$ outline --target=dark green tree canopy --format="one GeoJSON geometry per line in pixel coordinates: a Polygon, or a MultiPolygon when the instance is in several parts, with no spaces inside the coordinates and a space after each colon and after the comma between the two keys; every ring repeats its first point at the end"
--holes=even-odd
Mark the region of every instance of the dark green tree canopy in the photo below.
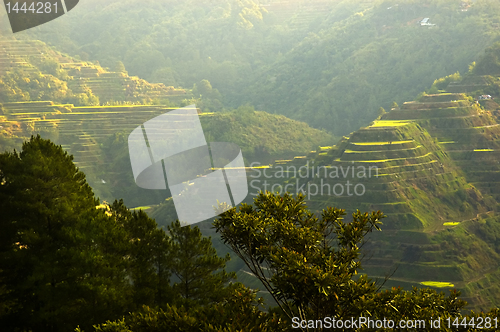
{"type": "MultiPolygon", "coordinates": [[[[369,317],[373,319],[391,319],[395,321],[412,319],[453,318],[459,317],[467,302],[458,298],[460,292],[452,291],[449,296],[429,289],[415,289],[406,292],[400,288],[381,291],[381,287],[364,275],[359,273],[361,269],[360,249],[367,234],[375,230],[380,230],[381,220],[384,216],[380,211],[368,213],[354,212],[350,222],[344,220],[345,210],[330,208],[322,211],[320,219],[309,211],[305,204],[303,195],[293,196],[287,193],[281,196],[267,192],[259,194],[254,200],[254,206],[243,204],[239,209],[233,208],[223,214],[213,223],[222,238],[245,263],[253,274],[261,281],[277,302],[284,317],[289,322],[295,317],[302,321],[313,322],[328,317],[345,320],[354,317],[369,317]]],[[[489,315],[490,319],[499,313],[496,309],[487,314],[471,314],[475,317],[489,315]]],[[[323,328],[308,328],[300,328],[306,331],[322,331],[323,328]]],[[[360,332],[366,328],[360,327],[360,332]]]]}
{"type": "Polygon", "coordinates": [[[0,279],[5,290],[1,299],[10,304],[9,310],[0,317],[3,327],[26,327],[42,331],[59,331],[71,329],[79,322],[92,323],[121,311],[125,305],[127,289],[121,260],[116,257],[116,245],[123,242],[120,233],[114,231],[112,220],[101,210],[96,208],[98,203],[85,179],[85,175],[76,168],[71,157],[58,146],[38,136],[23,144],[22,152],[7,152],[0,155],[0,203],[1,217],[0,279]]]}
{"type": "Polygon", "coordinates": [[[171,263],[172,274],[177,277],[177,281],[175,281],[174,288],[179,296],[177,302],[181,305],[188,307],[195,305],[205,305],[221,301],[225,296],[227,292],[226,285],[230,280],[236,278],[235,272],[227,273],[224,268],[226,264],[230,259],[229,253],[224,257],[218,257],[216,250],[212,246],[211,239],[203,237],[198,227],[185,226],[181,227],[179,220],[167,227],[172,238],[171,263]]]}

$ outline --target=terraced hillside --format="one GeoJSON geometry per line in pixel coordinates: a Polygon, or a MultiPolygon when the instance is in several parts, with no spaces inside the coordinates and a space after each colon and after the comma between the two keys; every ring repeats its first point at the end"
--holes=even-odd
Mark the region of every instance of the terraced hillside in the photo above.
{"type": "MultiPolygon", "coordinates": [[[[365,262],[366,272],[375,277],[383,277],[398,267],[389,284],[408,286],[428,282],[450,283],[463,290],[470,301],[477,307],[486,307],[499,302],[492,294],[497,294],[499,256],[491,240],[481,234],[482,225],[497,225],[495,176],[499,173],[496,151],[498,142],[496,113],[483,110],[478,104],[469,100],[465,94],[442,93],[437,95],[426,95],[417,101],[403,104],[401,108],[394,109],[380,119],[344,138],[335,147],[323,147],[306,155],[248,169],[252,192],[261,189],[275,190],[286,187],[292,193],[298,188],[304,190],[311,208],[316,211],[332,205],[351,210],[382,210],[389,216],[384,221],[383,232],[373,234],[368,245],[372,257],[365,262]]],[[[160,106],[134,106],[78,107],[47,102],[3,103],[1,121],[3,139],[0,143],[18,146],[28,135],[38,132],[62,145],[73,155],[78,166],[88,173],[89,181],[98,193],[105,190],[106,182],[112,174],[104,175],[95,170],[105,169],[109,158],[103,155],[103,142],[114,133],[128,131],[168,109],[160,106]]],[[[251,284],[251,276],[241,270],[240,274],[251,284]]],[[[202,118],[212,118],[213,114],[201,114],[202,118]]],[[[202,228],[206,233],[210,230],[202,224],[202,228]]],[[[235,261],[233,267],[242,268],[235,261]]]]}
{"type": "MultiPolygon", "coordinates": [[[[188,96],[188,92],[183,89],[177,89],[171,86],[168,87],[162,84],[152,84],[137,77],[131,77],[125,72],[113,72],[102,67],[97,63],[85,62],[53,50],[41,41],[23,40],[3,38],[0,35],[0,77],[10,71],[20,70],[25,73],[42,71],[43,75],[56,75],[67,83],[67,87],[75,94],[84,93],[88,91],[98,97],[101,104],[112,102],[139,102],[155,100],[159,102],[166,100],[177,103],[188,96]],[[47,72],[47,61],[55,66],[47,72]]],[[[36,101],[36,97],[32,96],[31,100],[36,101]]]]}
{"type": "Polygon", "coordinates": [[[42,53],[43,46],[43,42],[39,41],[34,41],[30,43],[20,42],[14,39],[2,39],[0,41],[0,75],[15,68],[20,68],[29,71],[34,69],[27,60],[29,57],[42,58],[43,52],[42,53]]]}
{"type": "Polygon", "coordinates": [[[62,145],[64,149],[74,156],[75,164],[86,173],[90,184],[97,187],[103,175],[102,169],[108,161],[103,154],[102,145],[105,139],[117,132],[130,131],[148,120],[169,110],[168,108],[157,106],[131,106],[75,107],[71,105],[58,105],[50,102],[29,102],[7,103],[2,104],[4,115],[0,117],[0,150],[15,148],[19,149],[21,145],[30,135],[39,133],[44,137],[62,145]]]}
{"type": "MultiPolygon", "coordinates": [[[[388,228],[423,229],[427,227],[435,227],[438,225],[427,220],[432,211],[428,211],[428,202],[423,202],[422,198],[430,199],[429,192],[434,192],[437,197],[447,197],[449,208],[435,212],[440,215],[440,220],[456,219],[457,214],[453,212],[462,197],[452,197],[452,193],[458,190],[463,190],[466,197],[479,195],[476,189],[469,187],[463,176],[450,159],[440,148],[426,131],[416,123],[404,122],[380,121],[369,127],[353,133],[349,138],[345,138],[334,148],[313,154],[305,158],[295,158],[295,161],[278,164],[266,171],[278,184],[281,179],[286,179],[283,183],[300,183],[290,188],[302,187],[318,210],[332,204],[351,210],[360,209],[382,210],[390,215],[386,223],[388,228]],[[298,175],[298,169],[309,165],[309,169],[305,168],[298,175]],[[283,168],[286,174],[281,174],[283,168]]],[[[472,216],[474,210],[466,210],[465,213],[472,216]]],[[[270,179],[268,188],[273,188],[270,179]]]]}
{"type": "MultiPolygon", "coordinates": [[[[107,200],[122,198],[131,206],[157,204],[164,200],[168,192],[152,191],[138,188],[133,180],[127,141],[128,134],[138,126],[151,119],[172,109],[164,106],[154,106],[136,105],[76,107],[70,104],[57,104],[49,101],[45,102],[17,102],[0,104],[0,151],[19,149],[24,141],[34,134],[40,134],[45,138],[49,138],[73,155],[75,164],[86,173],[87,180],[94,190],[97,196],[107,200]]],[[[250,109],[220,113],[200,113],[200,119],[208,141],[228,141],[236,143],[242,148],[247,159],[261,157],[267,160],[271,155],[290,155],[333,139],[331,135],[309,127],[305,124],[277,115],[254,111],[250,109]],[[294,136],[294,142],[287,141],[294,136]]]]}
{"type": "MultiPolygon", "coordinates": [[[[500,175],[498,111],[486,109],[473,98],[480,92],[469,93],[473,82],[484,81],[488,78],[473,77],[450,85],[451,92],[428,95],[393,109],[368,126],[352,133],[333,147],[323,147],[306,155],[287,160],[279,160],[271,165],[260,165],[247,169],[252,193],[261,190],[303,192],[311,209],[318,212],[329,205],[344,208],[349,212],[359,209],[363,211],[380,210],[387,214],[382,232],[371,234],[365,248],[369,255],[364,262],[365,272],[372,277],[383,279],[388,275],[393,275],[386,285],[407,287],[423,285],[445,289],[455,287],[461,290],[473,308],[478,310],[500,304],[500,248],[498,238],[500,227],[498,196],[500,175]],[[456,89],[461,85],[465,87],[461,92],[456,89]]],[[[240,274],[250,283],[248,274],[243,269],[240,274]]],[[[203,225],[204,231],[210,235],[210,227],[203,225]]]]}
{"type": "Polygon", "coordinates": [[[325,19],[332,10],[334,6],[331,2],[323,0],[316,0],[312,1],[278,1],[267,4],[260,5],[270,13],[274,23],[282,23],[287,22],[292,30],[296,31],[305,29],[316,20],[325,19]]]}
{"type": "MultiPolygon", "coordinates": [[[[435,275],[437,281],[450,282],[462,289],[474,305],[481,307],[498,304],[500,300],[492,295],[499,293],[495,285],[500,275],[498,263],[495,258],[498,254],[498,246],[485,242],[484,232],[480,230],[487,225],[498,225],[498,195],[500,167],[499,161],[499,147],[500,127],[496,110],[487,110],[474,100],[488,84],[489,79],[485,77],[470,76],[462,81],[450,84],[444,93],[423,96],[416,101],[404,103],[401,108],[395,109],[382,117],[382,122],[410,121],[430,134],[442,154],[460,172],[448,173],[448,179],[460,185],[452,187],[441,184],[437,187],[430,187],[427,193],[433,192],[437,189],[448,188],[451,194],[439,201],[425,197],[422,211],[429,211],[424,215],[427,220],[437,222],[423,228],[423,233],[408,236],[394,235],[393,239],[384,241],[387,247],[395,247],[388,244],[394,241],[399,242],[399,255],[391,254],[392,258],[398,257],[399,267],[394,276],[396,280],[406,280],[411,279],[421,282],[430,275],[435,275]],[[443,214],[450,203],[455,207],[450,213],[443,214]],[[439,231],[444,227],[449,228],[445,231],[439,231]]],[[[382,266],[388,267],[388,262],[373,260],[367,265],[368,269],[380,275],[382,266]]],[[[375,257],[385,256],[381,245],[374,245],[375,257]]],[[[386,207],[380,207],[382,211],[392,212],[386,207]]]]}
{"type": "MultiPolygon", "coordinates": [[[[495,94],[500,79],[491,76],[469,75],[463,80],[452,82],[440,93],[423,95],[415,101],[407,102],[385,114],[368,126],[352,133],[334,146],[326,146],[289,159],[275,161],[272,165],[258,164],[246,169],[252,194],[259,190],[286,190],[293,193],[304,192],[310,208],[317,212],[330,205],[344,208],[349,212],[358,209],[365,211],[380,210],[387,214],[382,232],[372,234],[366,248],[370,255],[363,264],[370,277],[381,278],[393,273],[387,286],[427,285],[460,288],[475,308],[485,308],[500,304],[500,219],[499,215],[500,181],[500,106],[493,100],[475,101],[483,93],[495,94]]],[[[112,197],[110,186],[117,188],[120,194],[138,195],[130,172],[119,167],[129,163],[126,148],[126,133],[148,120],[169,110],[166,106],[131,105],[82,107],[42,100],[38,101],[4,102],[0,103],[0,150],[18,148],[31,134],[39,133],[61,145],[74,156],[77,166],[86,172],[88,180],[99,197],[112,197]],[[118,145],[108,144],[110,140],[118,141],[118,145]]],[[[75,94],[89,90],[103,101],[139,101],[143,99],[182,98],[185,91],[148,83],[121,72],[111,72],[95,64],[79,61],[49,49],[43,43],[0,39],[0,73],[21,70],[25,73],[40,70],[34,65],[46,59],[56,59],[64,81],[75,94]]],[[[319,141],[323,133],[279,117],[253,112],[225,114],[201,113],[202,122],[209,124],[212,131],[206,132],[221,141],[230,140],[238,131],[243,133],[238,143],[251,141],[251,149],[264,151],[270,147],[261,145],[264,133],[272,133],[268,141],[279,147],[298,142],[293,151],[319,141]]],[[[164,225],[175,219],[172,201],[149,210],[159,223],[164,225]]],[[[237,260],[230,266],[238,271],[242,280],[255,287],[255,281],[237,260]]],[[[218,241],[208,221],[199,225],[206,235],[211,235],[218,241]]]]}

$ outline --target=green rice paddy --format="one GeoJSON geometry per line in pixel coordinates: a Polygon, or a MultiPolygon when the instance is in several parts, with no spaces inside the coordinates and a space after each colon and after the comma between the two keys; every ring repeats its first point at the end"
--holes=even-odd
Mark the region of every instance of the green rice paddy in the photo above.
{"type": "Polygon", "coordinates": [[[440,288],[453,288],[454,286],[454,284],[447,282],[428,281],[427,281],[419,283],[425,286],[440,288]]]}
{"type": "Polygon", "coordinates": [[[256,166],[250,168],[252,169],[259,169],[268,168],[272,167],[268,165],[265,165],[261,166],[256,166]]]}
{"type": "MultiPolygon", "coordinates": [[[[372,150],[368,151],[360,150],[362,151],[346,149],[344,152],[345,153],[359,153],[363,154],[370,153],[376,153],[385,152],[388,150],[372,150]]],[[[422,145],[417,145],[417,146],[409,148],[397,150],[392,149],[394,150],[391,151],[407,151],[414,150],[418,149],[422,147],[422,145]]]]}
{"type": "Polygon", "coordinates": [[[377,120],[379,121],[374,121],[373,125],[369,126],[372,127],[397,127],[406,125],[410,123],[409,121],[390,120],[377,120]]]}
{"type": "Polygon", "coordinates": [[[351,142],[351,144],[356,145],[384,145],[395,144],[399,144],[410,143],[414,141],[412,140],[407,140],[403,141],[396,141],[388,142],[390,141],[384,142],[351,142]]]}
{"type": "Polygon", "coordinates": [[[146,210],[151,208],[151,206],[143,206],[139,207],[132,208],[129,210],[146,210]]]}
{"type": "MultiPolygon", "coordinates": [[[[369,163],[386,162],[391,161],[402,160],[409,159],[407,158],[395,158],[393,159],[389,159],[371,160],[358,160],[355,162],[369,163]]],[[[417,159],[426,157],[432,154],[430,151],[429,153],[425,154],[426,155],[412,157],[412,159],[417,159]]]]}

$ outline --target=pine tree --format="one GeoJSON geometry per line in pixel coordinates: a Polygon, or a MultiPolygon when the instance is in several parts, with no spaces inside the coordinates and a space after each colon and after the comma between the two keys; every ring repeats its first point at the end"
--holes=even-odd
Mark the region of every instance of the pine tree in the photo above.
{"type": "Polygon", "coordinates": [[[125,243],[112,220],[100,209],[96,209],[99,203],[86,181],[85,176],[72,162],[73,157],[51,142],[38,136],[24,143],[21,152],[7,152],[0,155],[0,211],[2,211],[0,240],[0,284],[5,290],[0,301],[9,305],[9,310],[0,317],[0,325],[7,330],[23,329],[37,331],[70,331],[78,325],[88,326],[122,314],[127,302],[128,285],[123,272],[123,260],[117,248],[125,243]]]}
{"type": "Polygon", "coordinates": [[[211,239],[203,237],[198,227],[191,228],[190,226],[181,227],[180,222],[176,221],[168,227],[172,240],[171,263],[171,272],[179,279],[174,285],[174,289],[178,295],[178,300],[179,304],[189,307],[196,305],[205,305],[218,301],[226,295],[230,287],[225,287],[225,284],[236,277],[235,272],[227,273],[224,268],[226,264],[230,259],[229,253],[223,258],[218,256],[216,250],[212,246],[211,239]]]}
{"type": "Polygon", "coordinates": [[[170,240],[163,229],[159,229],[155,221],[147,216],[145,212],[141,210],[132,212],[127,209],[122,200],[113,203],[110,207],[110,212],[112,216],[122,227],[126,232],[127,241],[129,246],[126,250],[128,257],[128,275],[133,284],[132,307],[136,309],[144,305],[151,306],[157,305],[164,306],[171,298],[169,263],[170,240]]]}

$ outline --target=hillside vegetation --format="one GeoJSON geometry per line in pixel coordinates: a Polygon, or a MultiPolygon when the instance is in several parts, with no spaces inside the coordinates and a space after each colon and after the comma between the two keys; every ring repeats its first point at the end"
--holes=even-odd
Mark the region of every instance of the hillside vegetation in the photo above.
{"type": "MultiPolygon", "coordinates": [[[[314,217],[303,204],[303,196],[261,194],[255,201],[255,207],[247,205],[238,210],[231,209],[222,215],[215,225],[225,241],[265,284],[272,295],[280,306],[269,312],[262,310],[263,299],[256,297],[256,291],[236,282],[236,275],[225,270],[230,255],[218,256],[209,238],[203,237],[197,227],[181,227],[179,221],[173,222],[164,231],[142,211],[130,212],[120,199],[112,204],[100,203],[69,155],[59,146],[37,136],[24,143],[20,151],[0,153],[0,208],[3,214],[0,223],[2,228],[0,248],[0,324],[7,331],[98,331],[102,332],[179,331],[273,332],[288,331],[298,311],[302,320],[313,322],[322,317],[371,317],[378,320],[425,319],[482,319],[490,329],[498,317],[498,309],[477,313],[463,313],[466,303],[455,290],[448,296],[430,289],[412,290],[393,289],[389,291],[380,290],[376,283],[363,275],[359,277],[361,247],[367,234],[380,228],[382,212],[354,214],[351,222],[343,222],[344,210],[329,208],[323,211],[321,219],[314,217]],[[270,273],[264,273],[254,262],[265,262],[270,273]]],[[[324,326],[309,328],[299,324],[300,331],[322,331],[324,326]]],[[[366,330],[360,321],[354,331],[366,330]]]]}
{"type": "MultiPolygon", "coordinates": [[[[320,1],[186,1],[88,0],[71,14],[12,38],[0,38],[0,151],[20,147],[31,135],[39,133],[62,146],[34,137],[22,147],[26,152],[0,154],[0,205],[9,212],[6,222],[8,245],[0,249],[0,261],[6,269],[43,241],[26,235],[37,215],[50,225],[53,217],[74,223],[83,234],[85,214],[102,223],[105,234],[94,239],[69,232],[66,226],[54,233],[38,225],[47,236],[64,236],[64,262],[76,264],[70,241],[91,251],[88,265],[75,270],[75,284],[88,279],[87,291],[97,298],[119,298],[110,312],[95,309],[82,319],[73,314],[69,323],[63,321],[68,309],[55,311],[56,299],[33,295],[31,282],[19,267],[6,292],[0,288],[0,295],[15,302],[15,293],[24,296],[17,316],[0,311],[12,327],[29,315],[31,306],[42,306],[47,313],[33,316],[35,326],[51,326],[50,317],[70,325],[88,318],[87,325],[103,322],[105,314],[114,320],[133,310],[127,319],[94,328],[101,331],[140,329],[143,320],[168,325],[182,314],[188,326],[197,327],[194,316],[212,319],[218,311],[242,330],[253,324],[245,320],[235,322],[232,313],[250,317],[270,331],[296,312],[335,314],[347,307],[357,315],[372,307],[380,315],[394,313],[388,303],[405,304],[407,298],[435,302],[418,304],[425,314],[458,315],[465,305],[449,287],[460,289],[472,308],[485,311],[500,304],[500,103],[500,42],[500,2],[491,0],[463,1],[452,0],[320,1]],[[216,251],[226,257],[229,243],[240,259],[226,258],[215,269],[226,267],[272,303],[280,304],[285,315],[265,314],[256,309],[255,293],[239,285],[220,296],[226,301],[220,306],[197,303],[192,315],[157,299],[159,271],[144,251],[166,249],[133,227],[131,221],[139,219],[153,235],[155,228],[173,227],[177,216],[169,191],[139,189],[132,176],[127,141],[130,132],[151,118],[196,102],[207,141],[229,141],[241,146],[247,166],[258,160],[260,168],[246,167],[250,188],[246,203],[256,203],[221,216],[217,234],[210,219],[197,225],[204,235],[210,235],[216,251]],[[51,181],[58,179],[57,166],[78,176],[82,189],[69,178],[62,179],[86,198],[80,205],[51,181]],[[325,227],[313,214],[326,216],[344,246],[344,252],[326,246],[325,227]],[[118,282],[101,291],[86,271],[93,268],[104,276],[113,275],[118,282]],[[362,277],[351,278],[360,265],[356,243],[366,237],[369,241],[363,248],[367,254],[362,277]],[[99,205],[95,197],[111,201],[122,198],[127,205],[149,213],[131,214],[121,202],[99,205]],[[443,288],[448,296],[424,289],[406,293],[391,286],[443,288]],[[391,275],[382,294],[363,274],[382,280],[391,275]],[[354,291],[366,291],[376,302],[359,295],[360,307],[349,304],[354,291]],[[342,211],[331,207],[343,207],[354,219],[350,225],[341,220],[342,211]],[[275,273],[271,281],[258,265],[265,261],[275,273]],[[305,194],[303,198],[261,192],[267,190],[305,194]],[[105,269],[91,253],[102,255],[113,264],[105,269]],[[111,247],[105,232],[115,235],[122,249],[111,247]],[[142,265],[131,265],[123,258],[133,253],[142,265]],[[335,252],[344,257],[338,263],[323,259],[335,252]],[[78,219],[67,218],[72,207],[81,207],[78,219]],[[62,164],[39,157],[45,152],[60,159],[62,164]],[[138,309],[140,304],[157,305],[163,309],[138,309]],[[50,168],[48,183],[44,182],[43,168],[50,168]],[[372,233],[383,217],[383,231],[372,233]],[[40,193],[50,189],[57,199],[40,193]],[[281,258],[289,260],[290,266],[280,266],[281,258]],[[338,275],[325,272],[336,268],[343,272],[338,275]],[[142,281],[147,285],[145,293],[138,287],[142,281]],[[431,25],[419,24],[427,16],[431,25]],[[308,170],[305,178],[296,169],[308,170]],[[376,176],[365,173],[374,167],[376,176]],[[357,211],[380,211],[364,215],[357,211]],[[135,294],[132,301],[122,294],[135,294]],[[388,305],[386,310],[372,303],[388,305]],[[333,135],[344,135],[338,142],[333,135]],[[63,150],[74,154],[74,161],[63,150]],[[335,304],[342,299],[349,305],[335,304]]],[[[44,277],[39,279],[45,292],[71,303],[75,300],[51,283],[44,277]]],[[[32,269],[46,269],[40,255],[25,264],[32,269]]],[[[59,254],[44,247],[55,264],[59,254]]],[[[190,257],[176,256],[178,261],[190,262],[190,257]]],[[[92,234],[102,234],[91,224],[92,234]]],[[[77,302],[88,309],[92,303],[77,302]]]]}
{"type": "MultiPolygon", "coordinates": [[[[375,121],[343,138],[337,145],[320,147],[310,153],[285,160],[278,160],[261,168],[248,168],[250,195],[246,198],[249,203],[261,190],[288,191],[294,194],[303,193],[311,210],[317,213],[330,206],[343,206],[348,213],[355,213],[357,209],[385,211],[384,232],[368,235],[370,240],[364,248],[369,256],[364,264],[366,273],[381,280],[391,274],[386,286],[457,288],[461,290],[472,307],[483,310],[500,302],[500,254],[498,250],[500,186],[500,105],[496,102],[500,95],[500,73],[494,74],[500,60],[500,43],[488,48],[463,76],[454,74],[439,79],[415,100],[396,105],[388,112],[382,112],[375,121]],[[371,176],[365,172],[372,167],[377,170],[371,176]],[[485,95],[491,95],[492,99],[479,99],[485,95]]],[[[148,211],[161,225],[176,217],[172,200],[168,201],[148,211]]],[[[237,261],[232,261],[229,266],[238,271],[238,275],[249,286],[262,289],[260,281],[249,275],[250,270],[237,261]]],[[[211,220],[199,225],[204,234],[214,236],[214,244],[221,254],[227,251],[211,227],[211,220]]]]}
{"type": "Polygon", "coordinates": [[[255,110],[249,106],[230,111],[218,107],[219,92],[205,79],[195,84],[192,91],[148,82],[137,77],[129,76],[122,65],[113,70],[101,67],[98,63],[82,61],[62,53],[39,41],[3,38],[0,43],[0,151],[17,148],[33,134],[40,134],[55,141],[72,154],[78,167],[86,172],[88,180],[101,199],[110,200],[122,197],[131,207],[163,202],[169,193],[145,191],[137,187],[131,175],[130,158],[128,154],[127,137],[131,130],[154,117],[178,107],[193,103],[205,109],[209,106],[222,113],[207,112],[200,115],[207,141],[227,141],[240,145],[247,163],[256,160],[265,163],[277,158],[283,158],[304,153],[335,140],[331,134],[312,128],[301,122],[255,110]]]}
{"type": "MultiPolygon", "coordinates": [[[[101,199],[111,200],[119,197],[132,207],[159,203],[168,197],[168,193],[151,191],[138,188],[133,180],[127,141],[128,136],[133,129],[147,121],[173,109],[160,106],[127,105],[119,106],[77,107],[70,105],[62,105],[51,102],[25,102],[23,103],[3,103],[2,108],[4,114],[0,116],[0,150],[17,148],[31,135],[38,133],[52,139],[74,155],[77,166],[87,174],[88,180],[101,199]]],[[[303,154],[315,149],[319,146],[335,140],[331,134],[310,127],[306,124],[279,116],[243,107],[236,111],[213,114],[209,113],[200,114],[201,123],[208,142],[225,141],[238,144],[248,165],[253,161],[268,163],[277,158],[285,158],[298,154],[303,154]]]]}
{"type": "Polygon", "coordinates": [[[136,77],[129,77],[123,65],[118,66],[112,70],[100,66],[98,62],[93,63],[81,60],[61,53],[49,47],[45,43],[38,41],[9,38],[4,38],[0,37],[0,98],[0,102],[51,101],[78,106],[94,106],[102,104],[128,103],[161,104],[179,103],[187,97],[185,90],[159,84],[152,84],[136,77]]]}
{"type": "Polygon", "coordinates": [[[387,109],[393,101],[400,102],[411,99],[436,79],[458,71],[464,73],[471,62],[500,35],[500,2],[491,0],[464,1],[458,0],[312,1],[233,1],[229,0],[177,2],[173,1],[149,2],[127,1],[87,1],[78,7],[80,15],[68,16],[29,32],[31,36],[44,40],[71,54],[78,54],[84,59],[96,59],[109,68],[121,60],[130,73],[150,81],[188,88],[206,78],[220,92],[225,106],[233,109],[247,102],[259,109],[304,121],[313,126],[344,135],[366,125],[375,117],[380,106],[387,109]],[[420,26],[419,21],[427,16],[432,26],[420,26]]]}

